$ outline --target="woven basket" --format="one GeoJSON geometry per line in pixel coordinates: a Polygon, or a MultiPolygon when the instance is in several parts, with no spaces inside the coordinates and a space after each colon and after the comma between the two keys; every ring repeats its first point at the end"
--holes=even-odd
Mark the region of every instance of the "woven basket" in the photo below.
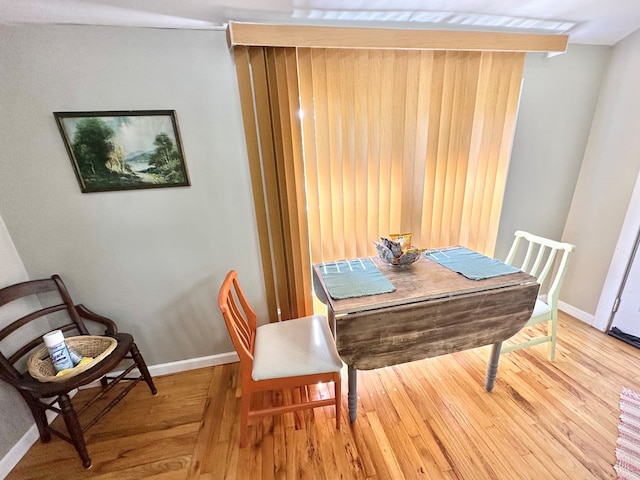
{"type": "Polygon", "coordinates": [[[78,336],[65,338],[67,346],[77,352],[81,357],[93,357],[92,361],[72,369],[64,375],[57,376],[46,345],[41,346],[31,355],[28,361],[28,371],[32,377],[41,382],[56,382],[63,381],[80,373],[94,366],[112,352],[118,344],[115,338],[99,336],[82,335],[78,336]]]}

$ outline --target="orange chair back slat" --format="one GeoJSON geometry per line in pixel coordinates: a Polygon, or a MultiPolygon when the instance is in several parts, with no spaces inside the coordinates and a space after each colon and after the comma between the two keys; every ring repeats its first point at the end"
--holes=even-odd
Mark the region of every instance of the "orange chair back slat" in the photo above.
{"type": "Polygon", "coordinates": [[[245,347],[245,348],[250,349],[251,341],[252,334],[239,309],[236,303],[231,298],[230,307],[230,312],[233,319],[233,325],[237,334],[245,347]]]}
{"type": "Polygon", "coordinates": [[[253,345],[255,334],[256,317],[254,312],[248,304],[244,295],[237,282],[237,272],[234,271],[227,276],[221,287],[219,292],[218,303],[235,348],[242,362],[247,361],[251,362],[253,358],[253,345]],[[238,301],[242,307],[242,311],[238,305],[238,301]]]}

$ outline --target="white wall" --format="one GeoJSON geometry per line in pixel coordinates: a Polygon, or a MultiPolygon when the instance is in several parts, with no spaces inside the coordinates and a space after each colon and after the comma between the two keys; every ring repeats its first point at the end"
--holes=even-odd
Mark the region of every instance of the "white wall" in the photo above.
{"type": "MultiPolygon", "coordinates": [[[[121,330],[133,334],[149,365],[234,351],[216,303],[218,287],[229,268],[238,269],[248,296],[260,314],[266,308],[252,198],[233,63],[227,47],[225,32],[210,32],[70,26],[0,26],[0,146],[0,212],[31,279],[61,274],[75,300],[117,321],[121,330]],[[81,194],[53,116],[53,111],[145,110],[176,109],[192,187],[81,194]]],[[[0,401],[0,458],[27,428],[5,428],[16,422],[32,422],[18,398],[19,408],[0,401]]],[[[0,398],[12,398],[9,387],[0,382],[0,398]]],[[[10,283],[3,260],[0,281],[10,283]]]]}
{"type": "MultiPolygon", "coordinates": [[[[0,458],[11,449],[33,422],[30,412],[23,400],[16,390],[8,387],[4,384],[0,384],[0,412],[2,427],[2,435],[0,435],[0,458]]],[[[27,273],[3,221],[2,217],[0,217],[0,270],[0,288],[28,280],[27,273]]],[[[0,328],[4,327],[10,320],[6,315],[5,309],[0,309],[0,328]]],[[[3,472],[0,468],[0,478],[3,472]]]]}
{"type": "Polygon", "coordinates": [[[210,32],[68,26],[0,27],[3,80],[0,94],[2,161],[0,210],[31,278],[61,273],[76,300],[117,320],[122,330],[133,333],[149,364],[185,359],[233,350],[216,303],[217,289],[228,269],[237,268],[258,303],[261,299],[261,278],[251,192],[234,70],[223,31],[210,32]],[[53,111],[144,110],[149,109],[176,109],[192,186],[187,187],[81,194],[53,117],[53,111]]]}
{"type": "Polygon", "coordinates": [[[513,239],[514,231],[521,229],[557,240],[561,239],[586,145],[602,79],[611,55],[611,48],[575,45],[569,45],[567,53],[549,58],[544,54],[528,54],[523,73],[523,84],[510,165],[496,248],[496,257],[505,258],[513,239]]]}
{"type": "MultiPolygon", "coordinates": [[[[586,312],[595,313],[620,233],[640,167],[640,90],[640,31],[625,39],[614,47],[612,58],[601,92],[581,170],[562,239],[576,244],[576,250],[566,277],[562,295],[564,301],[586,312]]],[[[600,327],[603,323],[601,319],[595,321],[600,327]]]]}
{"type": "MultiPolygon", "coordinates": [[[[216,303],[218,287],[229,268],[238,269],[249,298],[260,313],[266,308],[252,198],[235,75],[224,32],[69,26],[0,26],[0,213],[31,279],[59,273],[66,282],[74,299],[117,321],[122,331],[132,333],[150,365],[232,351],[232,346],[216,303]],[[138,110],[176,109],[192,186],[186,187],[82,194],[51,112],[60,111],[138,110]]],[[[0,404],[0,458],[15,438],[4,426],[29,417],[0,404]]],[[[5,384],[0,383],[0,396],[10,395],[5,384]]],[[[2,282],[7,282],[2,261],[2,282]]]]}

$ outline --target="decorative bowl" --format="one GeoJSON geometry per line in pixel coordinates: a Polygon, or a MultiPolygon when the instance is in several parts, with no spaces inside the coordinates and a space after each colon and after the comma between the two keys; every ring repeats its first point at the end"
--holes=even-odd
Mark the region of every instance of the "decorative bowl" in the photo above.
{"type": "Polygon", "coordinates": [[[417,261],[425,250],[412,247],[403,250],[400,244],[383,237],[381,239],[383,243],[374,242],[380,258],[387,264],[395,266],[404,266],[409,265],[417,261]]]}

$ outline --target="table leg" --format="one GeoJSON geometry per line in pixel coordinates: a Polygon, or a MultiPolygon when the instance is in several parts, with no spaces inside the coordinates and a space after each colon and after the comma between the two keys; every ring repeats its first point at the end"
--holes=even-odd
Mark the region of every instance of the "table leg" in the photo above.
{"type": "Polygon", "coordinates": [[[497,342],[492,345],[492,348],[489,361],[487,368],[485,382],[485,388],[487,392],[491,392],[494,386],[494,382],[497,375],[498,364],[501,350],[502,342],[497,342]]]}
{"type": "Polygon", "coordinates": [[[357,409],[357,369],[351,365],[348,365],[348,403],[349,415],[350,423],[355,423],[356,419],[357,409]]]}

